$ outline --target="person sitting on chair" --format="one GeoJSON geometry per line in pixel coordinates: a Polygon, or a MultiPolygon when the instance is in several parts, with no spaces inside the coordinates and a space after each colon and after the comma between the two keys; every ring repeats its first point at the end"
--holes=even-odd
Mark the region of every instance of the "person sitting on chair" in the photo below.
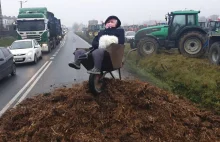
{"type": "MultiPolygon", "coordinates": [[[[104,56],[105,48],[109,46],[109,45],[113,43],[118,44],[122,44],[122,46],[125,42],[125,33],[123,29],[120,29],[121,23],[121,22],[118,17],[114,16],[110,16],[106,19],[105,24],[105,29],[100,31],[97,36],[93,39],[91,50],[93,49],[92,54],[94,62],[94,68],[90,70],[86,71],[89,73],[96,74],[100,74],[102,63],[104,56]]],[[[84,55],[82,54],[86,53],[86,50],[80,49],[75,51],[75,61],[71,63],[69,63],[69,66],[76,69],[80,69],[80,61],[78,60],[79,56],[84,55]]]]}

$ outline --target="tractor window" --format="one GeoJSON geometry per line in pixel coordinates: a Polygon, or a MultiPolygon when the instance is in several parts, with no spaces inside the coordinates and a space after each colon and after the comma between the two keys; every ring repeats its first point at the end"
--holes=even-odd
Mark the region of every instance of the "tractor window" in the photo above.
{"type": "Polygon", "coordinates": [[[173,22],[173,25],[185,26],[186,22],[186,16],[184,15],[175,15],[173,22]]]}
{"type": "Polygon", "coordinates": [[[173,23],[172,23],[171,27],[170,31],[171,30],[170,32],[172,33],[171,36],[176,36],[176,34],[180,29],[186,25],[186,16],[184,15],[175,15],[173,19],[173,23]]]}
{"type": "Polygon", "coordinates": [[[195,22],[195,15],[188,15],[188,21],[187,25],[196,25],[195,22]]]}

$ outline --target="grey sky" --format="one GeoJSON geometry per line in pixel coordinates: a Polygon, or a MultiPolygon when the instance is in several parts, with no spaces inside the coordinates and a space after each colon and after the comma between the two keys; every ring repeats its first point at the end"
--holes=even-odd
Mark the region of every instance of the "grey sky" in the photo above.
{"type": "MultiPolygon", "coordinates": [[[[119,17],[123,23],[133,24],[138,24],[150,19],[153,20],[164,20],[164,15],[168,12],[174,10],[183,10],[186,8],[188,9],[201,10],[200,16],[208,16],[214,14],[219,14],[219,0],[28,0],[28,2],[24,3],[23,7],[47,7],[49,11],[53,12],[57,18],[61,19],[63,24],[70,26],[75,22],[82,22],[87,25],[87,21],[92,19],[96,19],[100,21],[105,20],[107,16],[111,15],[115,15],[119,17]]],[[[1,0],[2,2],[3,15],[17,16],[20,5],[18,0],[1,0]]]]}

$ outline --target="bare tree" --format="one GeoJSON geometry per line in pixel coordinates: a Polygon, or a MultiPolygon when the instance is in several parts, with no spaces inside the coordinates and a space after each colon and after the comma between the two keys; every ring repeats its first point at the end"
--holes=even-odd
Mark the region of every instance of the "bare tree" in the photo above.
{"type": "Polygon", "coordinates": [[[78,30],[80,26],[78,23],[74,23],[72,28],[73,28],[74,31],[78,31],[78,30]]]}

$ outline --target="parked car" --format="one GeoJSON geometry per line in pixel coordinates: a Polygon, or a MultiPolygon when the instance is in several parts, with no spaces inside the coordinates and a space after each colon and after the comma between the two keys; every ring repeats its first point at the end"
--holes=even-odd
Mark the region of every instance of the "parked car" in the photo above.
{"type": "Polygon", "coordinates": [[[7,48],[1,47],[0,48],[0,80],[4,78],[5,77],[7,77],[10,73],[13,77],[16,73],[16,66],[14,60],[13,55],[7,48]]]}
{"type": "Polygon", "coordinates": [[[32,62],[36,64],[39,61],[37,60],[42,58],[42,52],[41,47],[38,42],[34,39],[26,39],[24,40],[18,40],[14,41],[10,47],[9,48],[12,53],[14,56],[15,63],[23,63],[32,62]]]}
{"type": "Polygon", "coordinates": [[[128,44],[131,40],[133,40],[135,35],[135,31],[129,31],[125,32],[125,40],[128,44]]]}

